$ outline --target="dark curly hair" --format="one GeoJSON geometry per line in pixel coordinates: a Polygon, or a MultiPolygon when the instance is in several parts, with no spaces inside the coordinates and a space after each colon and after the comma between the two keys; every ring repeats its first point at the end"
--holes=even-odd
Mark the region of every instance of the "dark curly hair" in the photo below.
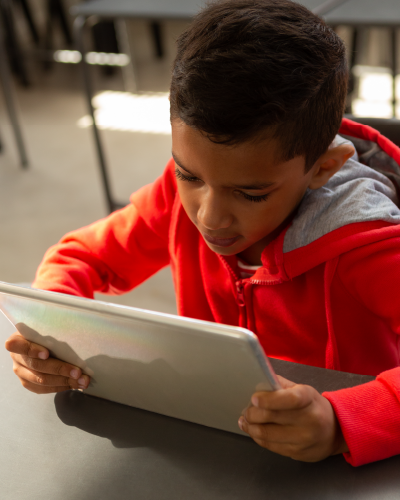
{"type": "Polygon", "coordinates": [[[287,161],[298,155],[304,156],[307,171],[328,148],[339,128],[343,114],[347,90],[348,73],[344,43],[324,21],[304,7],[289,0],[221,0],[210,4],[196,16],[192,23],[177,40],[177,55],[174,61],[170,91],[171,120],[178,118],[188,125],[202,132],[213,142],[229,145],[271,136],[279,141],[281,148],[280,161],[287,161]]]}

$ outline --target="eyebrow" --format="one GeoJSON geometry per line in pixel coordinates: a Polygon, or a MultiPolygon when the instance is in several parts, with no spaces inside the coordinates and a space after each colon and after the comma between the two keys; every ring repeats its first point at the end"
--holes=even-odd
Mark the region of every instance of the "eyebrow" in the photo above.
{"type": "MultiPolygon", "coordinates": [[[[276,184],[274,183],[276,182],[252,182],[254,183],[244,185],[240,185],[232,184],[231,186],[235,188],[243,189],[248,190],[260,190],[268,188],[276,184]]],[[[174,152],[172,152],[172,156],[176,164],[186,172],[191,175],[191,176],[196,177],[192,172],[182,165],[182,163],[174,152]]]]}

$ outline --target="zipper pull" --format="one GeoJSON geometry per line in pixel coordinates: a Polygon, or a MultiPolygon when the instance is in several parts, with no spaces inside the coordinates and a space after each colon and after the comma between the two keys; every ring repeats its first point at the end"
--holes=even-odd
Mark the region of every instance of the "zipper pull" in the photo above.
{"type": "Polygon", "coordinates": [[[244,288],[243,284],[239,281],[237,281],[236,284],[237,298],[237,302],[240,307],[245,307],[244,294],[244,288]]]}

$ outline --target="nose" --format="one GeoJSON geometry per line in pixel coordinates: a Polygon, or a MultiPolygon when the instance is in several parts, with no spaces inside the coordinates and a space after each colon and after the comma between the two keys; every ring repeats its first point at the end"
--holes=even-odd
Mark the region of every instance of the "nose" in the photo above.
{"type": "Polygon", "coordinates": [[[225,200],[223,193],[218,193],[209,188],[201,197],[199,207],[197,213],[197,218],[199,222],[204,228],[215,231],[216,230],[229,228],[232,223],[233,217],[225,200]]]}

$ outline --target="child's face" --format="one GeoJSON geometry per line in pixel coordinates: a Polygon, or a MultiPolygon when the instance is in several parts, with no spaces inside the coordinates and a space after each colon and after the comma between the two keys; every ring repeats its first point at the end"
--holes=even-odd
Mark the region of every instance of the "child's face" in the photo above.
{"type": "Polygon", "coordinates": [[[251,263],[259,263],[262,250],[276,235],[299,204],[313,176],[314,168],[305,174],[305,162],[303,157],[296,157],[289,161],[276,164],[278,143],[273,140],[245,143],[234,146],[228,146],[213,143],[199,132],[178,120],[172,122],[172,150],[176,165],[178,190],[185,211],[202,235],[210,249],[221,255],[241,254],[244,259],[251,263]]]}

